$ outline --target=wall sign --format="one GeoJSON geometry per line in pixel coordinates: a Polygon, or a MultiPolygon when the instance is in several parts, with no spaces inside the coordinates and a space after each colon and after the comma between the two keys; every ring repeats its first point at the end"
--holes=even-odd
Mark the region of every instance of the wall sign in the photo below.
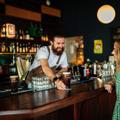
{"type": "Polygon", "coordinates": [[[94,54],[102,54],[103,52],[103,44],[102,40],[94,40],[94,54]]]}

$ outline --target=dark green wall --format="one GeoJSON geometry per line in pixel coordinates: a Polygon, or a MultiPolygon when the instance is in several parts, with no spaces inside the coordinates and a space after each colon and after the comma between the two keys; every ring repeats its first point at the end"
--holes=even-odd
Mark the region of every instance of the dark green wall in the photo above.
{"type": "Polygon", "coordinates": [[[63,33],[67,36],[71,36],[84,35],[85,45],[85,58],[90,58],[92,61],[97,60],[104,61],[102,60],[107,60],[109,55],[111,54],[113,42],[112,37],[112,29],[116,27],[116,26],[120,26],[120,12],[119,14],[120,8],[120,1],[116,0],[111,0],[107,1],[103,0],[97,1],[99,0],[69,0],[65,0],[63,5],[62,7],[63,15],[62,19],[63,23],[63,33]],[[102,5],[104,5],[105,4],[109,4],[113,6],[116,10],[116,16],[115,20],[111,23],[106,25],[101,23],[98,21],[96,16],[98,8],[102,5]],[[103,41],[103,54],[99,55],[94,54],[93,51],[93,41],[96,39],[102,39],[103,41]]]}
{"type": "MultiPolygon", "coordinates": [[[[65,0],[61,2],[60,0],[51,0],[51,6],[53,7],[60,8],[62,12],[62,18],[59,19],[59,18],[48,17],[47,15],[43,15],[43,20],[45,20],[41,23],[46,26],[45,27],[46,32],[50,33],[51,35],[52,33],[59,34],[63,34],[66,36],[77,36],[82,35],[84,36],[85,44],[85,58],[89,58],[93,61],[97,59],[97,60],[104,61],[102,60],[107,60],[109,55],[111,54],[113,42],[112,37],[112,29],[118,26],[120,26],[120,12],[119,14],[120,8],[120,1],[116,0],[111,0],[107,1],[101,0],[100,1],[94,0],[91,1],[87,0],[65,0]],[[113,6],[116,10],[116,16],[115,20],[111,23],[106,25],[101,23],[98,21],[96,16],[98,8],[102,5],[104,5],[105,4],[109,4],[113,6]],[[102,39],[103,41],[103,54],[98,55],[93,53],[93,43],[95,39],[102,39]],[[50,21],[52,20],[53,22],[50,21]]],[[[43,0],[21,0],[19,4],[19,5],[27,8],[28,9],[32,9],[35,11],[41,10],[40,9],[40,4],[45,4],[45,1],[43,0]],[[33,6],[37,6],[35,7],[31,7],[31,5],[33,6]]],[[[17,0],[7,0],[6,1],[11,3],[16,1],[15,5],[19,3],[18,2],[17,0]]]]}

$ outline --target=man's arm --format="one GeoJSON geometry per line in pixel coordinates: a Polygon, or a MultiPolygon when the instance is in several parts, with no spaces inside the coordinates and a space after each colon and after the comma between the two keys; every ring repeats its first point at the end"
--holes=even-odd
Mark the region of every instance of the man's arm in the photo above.
{"type": "Polygon", "coordinates": [[[54,77],[56,77],[52,70],[49,66],[48,64],[48,60],[46,59],[41,59],[40,62],[42,69],[46,76],[48,76],[50,80],[53,80],[54,77]]]}
{"type": "MultiPolygon", "coordinates": [[[[55,80],[53,79],[56,78],[56,76],[53,72],[51,68],[50,68],[48,64],[48,60],[46,59],[41,59],[40,61],[43,72],[47,75],[45,76],[48,76],[51,81],[55,80]]],[[[66,88],[65,84],[58,78],[59,79],[57,79],[54,81],[57,88],[57,89],[61,90],[65,90],[66,88]]]]}

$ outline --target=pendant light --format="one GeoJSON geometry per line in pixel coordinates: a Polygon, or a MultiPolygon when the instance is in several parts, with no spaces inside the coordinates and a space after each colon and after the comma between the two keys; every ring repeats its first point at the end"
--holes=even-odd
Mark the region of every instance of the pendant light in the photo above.
{"type": "Polygon", "coordinates": [[[106,24],[111,23],[114,19],[116,15],[115,9],[110,5],[107,4],[102,6],[98,9],[97,13],[97,17],[100,22],[106,24]]]}
{"type": "Polygon", "coordinates": [[[46,5],[50,6],[51,4],[50,0],[46,0],[46,5]]]}

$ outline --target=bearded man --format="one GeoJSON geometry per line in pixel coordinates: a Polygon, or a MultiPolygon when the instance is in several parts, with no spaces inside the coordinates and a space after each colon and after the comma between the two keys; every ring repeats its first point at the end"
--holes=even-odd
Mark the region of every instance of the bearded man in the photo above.
{"type": "MultiPolygon", "coordinates": [[[[54,35],[53,40],[50,41],[50,46],[44,46],[38,49],[34,60],[32,66],[31,64],[30,70],[32,74],[31,75],[33,74],[32,70],[34,70],[38,68],[39,67],[41,67],[43,72],[49,79],[50,80],[55,83],[56,87],[61,90],[65,90],[66,88],[65,84],[63,83],[60,77],[62,72],[65,71],[67,71],[68,67],[67,57],[65,51],[64,52],[65,41],[63,36],[55,36],[54,35]],[[54,71],[57,70],[57,72],[54,71]]],[[[28,84],[30,80],[31,79],[26,79],[26,83],[28,84]]]]}

